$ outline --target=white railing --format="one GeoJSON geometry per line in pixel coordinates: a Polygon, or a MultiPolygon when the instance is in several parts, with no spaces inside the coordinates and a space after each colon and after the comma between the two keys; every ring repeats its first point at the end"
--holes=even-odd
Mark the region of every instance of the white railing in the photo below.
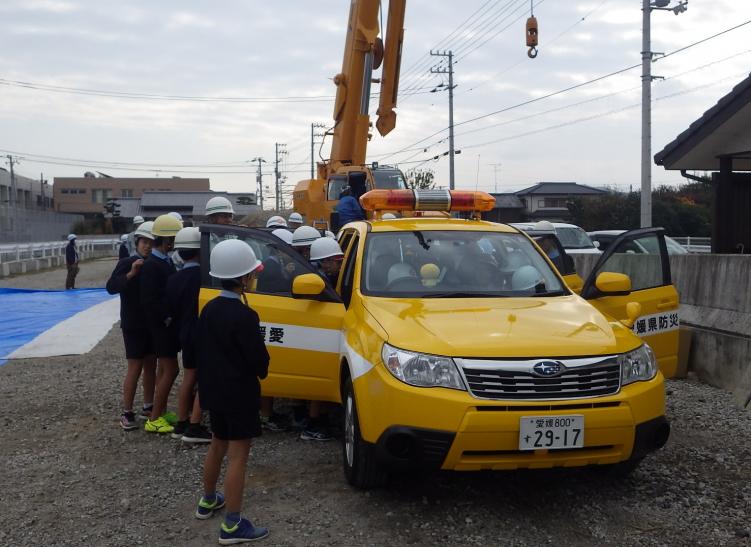
{"type": "Polygon", "coordinates": [[[671,237],[674,240],[682,246],[688,251],[692,253],[711,253],[711,238],[707,237],[671,237]]]}
{"type": "MultiPolygon", "coordinates": [[[[65,256],[65,249],[68,243],[67,241],[56,241],[54,242],[20,243],[16,244],[4,244],[0,245],[0,263],[8,263],[48,257],[61,256],[65,256]]],[[[95,251],[112,251],[113,255],[116,255],[120,244],[120,239],[78,239],[76,242],[78,251],[85,254],[89,254],[95,251]]]]}

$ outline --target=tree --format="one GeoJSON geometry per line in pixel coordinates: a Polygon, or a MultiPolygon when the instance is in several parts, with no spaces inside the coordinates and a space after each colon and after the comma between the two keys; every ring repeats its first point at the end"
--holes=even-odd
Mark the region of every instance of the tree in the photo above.
{"type": "Polygon", "coordinates": [[[433,171],[429,169],[415,169],[408,170],[405,175],[406,177],[407,186],[412,189],[431,189],[435,188],[435,176],[433,171]]]}

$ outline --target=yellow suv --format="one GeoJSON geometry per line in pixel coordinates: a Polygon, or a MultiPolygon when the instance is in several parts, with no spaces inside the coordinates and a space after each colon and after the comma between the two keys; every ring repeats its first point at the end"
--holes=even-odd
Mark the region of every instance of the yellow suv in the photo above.
{"type": "MultiPolygon", "coordinates": [[[[477,220],[420,217],[350,223],[340,231],[338,240],[346,256],[335,287],[293,249],[266,231],[230,226],[203,226],[201,306],[220,292],[208,275],[209,252],[216,242],[228,236],[246,241],[267,266],[247,300],[259,314],[271,361],[268,378],[261,385],[265,396],[337,402],[344,406],[343,466],[348,483],[363,489],[378,485],[390,467],[439,468],[449,470],[490,470],[606,465],[628,472],[647,454],[663,446],[669,435],[661,366],[673,367],[677,357],[678,296],[672,285],[663,232],[654,228],[625,233],[602,255],[594,271],[574,293],[546,254],[529,236],[509,226],[477,220]],[[661,254],[644,256],[621,251],[629,241],[652,238],[661,254]]],[[[384,191],[380,201],[362,197],[363,204],[395,211],[410,204],[399,191],[384,191]]]]}

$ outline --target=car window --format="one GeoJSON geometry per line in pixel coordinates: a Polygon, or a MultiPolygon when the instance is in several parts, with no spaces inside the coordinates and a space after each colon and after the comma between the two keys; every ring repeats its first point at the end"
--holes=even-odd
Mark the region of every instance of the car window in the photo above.
{"type": "MultiPolygon", "coordinates": [[[[263,265],[263,271],[258,274],[254,286],[249,288],[249,292],[256,292],[262,294],[271,294],[285,296],[291,296],[293,279],[298,275],[310,273],[310,269],[306,264],[302,256],[293,250],[285,249],[282,243],[273,238],[267,241],[252,234],[228,234],[220,235],[212,233],[209,238],[209,253],[221,241],[229,238],[242,240],[249,245],[263,265]]],[[[221,284],[216,278],[210,277],[210,287],[220,288],[221,284]]]]}
{"type": "Polygon", "coordinates": [[[595,248],[593,243],[589,236],[582,228],[576,227],[556,227],[555,230],[558,237],[563,245],[565,249],[584,249],[595,248]]]}
{"type": "Polygon", "coordinates": [[[372,171],[373,176],[375,180],[375,186],[379,189],[403,189],[407,188],[402,172],[397,169],[377,169],[372,171]]]}
{"type": "Polygon", "coordinates": [[[540,235],[533,238],[546,254],[562,275],[571,275],[576,273],[572,260],[566,260],[567,256],[560,242],[556,236],[552,235],[540,235]]]}
{"type": "Polygon", "coordinates": [[[349,307],[353,290],[354,278],[354,274],[357,257],[357,247],[359,243],[359,236],[355,235],[351,244],[351,250],[348,255],[343,270],[341,288],[341,297],[346,307],[349,307]]]}
{"type": "Polygon", "coordinates": [[[347,184],[347,180],[346,176],[332,176],[329,180],[327,187],[327,199],[331,201],[338,200],[343,189],[347,184]]]}
{"type": "Polygon", "coordinates": [[[671,283],[670,279],[664,279],[663,257],[660,251],[659,235],[652,233],[641,237],[622,241],[612,254],[598,270],[602,272],[613,272],[626,274],[630,277],[632,285],[632,291],[637,291],[667,285],[671,283]]]}
{"type": "Polygon", "coordinates": [[[361,287],[364,293],[375,296],[426,298],[432,297],[513,296],[559,295],[567,293],[560,279],[531,242],[524,235],[495,232],[437,231],[390,232],[369,234],[364,254],[361,287]]]}

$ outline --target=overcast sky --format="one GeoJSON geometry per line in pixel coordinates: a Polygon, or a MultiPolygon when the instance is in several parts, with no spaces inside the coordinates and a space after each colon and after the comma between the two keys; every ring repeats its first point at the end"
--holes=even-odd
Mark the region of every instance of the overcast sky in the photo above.
{"type": "MultiPolygon", "coordinates": [[[[271,173],[275,142],[286,143],[285,171],[289,189],[309,172],[311,122],[331,122],[334,88],[331,78],[340,70],[349,5],[349,0],[127,0],[2,0],[0,44],[0,149],[18,152],[23,156],[17,172],[30,177],[79,176],[89,169],[120,176],[192,176],[186,172],[231,171],[225,174],[209,174],[213,190],[255,191],[254,167],[244,162],[260,155],[268,161],[263,172],[271,173]],[[156,95],[210,97],[323,97],[309,102],[251,102],[190,101],[117,98],[53,92],[8,84],[9,80],[73,88],[156,95]],[[39,155],[63,158],[56,163],[127,162],[146,171],[40,163],[39,155]],[[164,164],[190,166],[157,169],[164,164]]],[[[525,0],[409,0],[407,14],[398,127],[385,138],[375,136],[369,147],[370,160],[434,169],[439,183],[448,186],[448,159],[416,163],[447,151],[446,132],[413,145],[448,126],[448,94],[427,92],[442,80],[427,74],[426,53],[435,45],[457,51],[455,117],[457,124],[641,62],[641,19],[640,0],[535,0],[540,29],[540,53],[536,60],[527,59],[523,31],[530,4],[525,0]],[[459,25],[482,7],[484,15],[459,25]]],[[[542,181],[573,181],[600,186],[639,187],[640,162],[640,72],[638,68],[582,88],[457,127],[457,187],[514,190],[542,181]]],[[[654,64],[654,74],[668,78],[653,84],[653,154],[660,150],[751,71],[751,24],[654,64]]],[[[747,0],[691,0],[687,13],[654,12],[652,16],[653,50],[667,53],[750,19],[751,3],[747,0]]],[[[654,184],[680,182],[679,175],[653,167],[654,184]]]]}

